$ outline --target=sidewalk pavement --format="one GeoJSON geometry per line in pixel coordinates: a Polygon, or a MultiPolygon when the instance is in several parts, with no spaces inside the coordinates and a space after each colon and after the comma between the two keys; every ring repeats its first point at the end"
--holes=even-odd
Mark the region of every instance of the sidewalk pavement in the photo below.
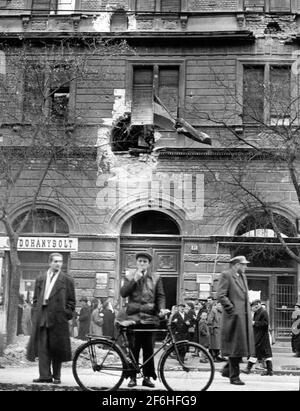
{"type": "MultiPolygon", "coordinates": [[[[300,358],[296,358],[292,353],[275,353],[273,358],[274,370],[274,377],[259,377],[261,370],[256,369],[249,375],[241,375],[242,379],[247,380],[249,390],[273,390],[280,389],[283,382],[286,383],[288,388],[299,389],[300,363],[300,358]]],[[[0,390],[6,390],[5,386],[22,385],[28,386],[28,390],[35,390],[32,380],[38,377],[38,363],[36,362],[29,366],[6,366],[6,368],[0,369],[0,390]]],[[[53,390],[63,390],[63,387],[72,387],[76,390],[79,389],[73,377],[71,363],[63,364],[62,375],[62,386],[53,386],[53,390]]],[[[225,363],[215,363],[215,378],[213,383],[209,390],[229,390],[232,388],[226,379],[221,377],[220,372],[225,363]]],[[[155,382],[155,390],[161,390],[166,391],[164,386],[158,378],[155,382]]],[[[125,380],[120,389],[127,389],[128,380],[125,380]]],[[[242,369],[246,368],[247,362],[245,358],[240,367],[242,369]]],[[[137,389],[141,391],[147,390],[147,388],[141,387],[141,380],[137,389]]],[[[49,386],[51,384],[41,384],[49,386]]]]}

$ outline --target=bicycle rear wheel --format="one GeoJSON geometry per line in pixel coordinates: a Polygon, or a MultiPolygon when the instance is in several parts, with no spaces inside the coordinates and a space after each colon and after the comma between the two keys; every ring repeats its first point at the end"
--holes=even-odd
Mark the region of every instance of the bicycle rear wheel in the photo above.
{"type": "Polygon", "coordinates": [[[208,352],[199,344],[191,342],[179,341],[176,345],[180,357],[184,357],[184,366],[180,364],[177,354],[173,345],[162,355],[159,369],[160,371],[161,379],[166,388],[171,391],[206,391],[212,382],[214,377],[214,363],[212,358],[208,352]]]}
{"type": "Polygon", "coordinates": [[[112,341],[101,339],[92,340],[79,346],[74,355],[72,366],[73,375],[78,385],[85,391],[102,391],[117,390],[122,383],[124,379],[125,358],[118,346],[114,346],[112,341]]]}

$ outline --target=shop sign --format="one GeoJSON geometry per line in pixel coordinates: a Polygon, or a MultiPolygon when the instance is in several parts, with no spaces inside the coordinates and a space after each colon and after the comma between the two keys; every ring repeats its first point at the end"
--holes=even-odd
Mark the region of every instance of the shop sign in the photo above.
{"type": "MultiPolygon", "coordinates": [[[[78,251],[78,238],[62,237],[20,237],[18,241],[18,251],[67,251],[69,252],[74,251],[78,251]]],[[[8,237],[0,237],[0,249],[6,250],[10,249],[8,237]]]]}

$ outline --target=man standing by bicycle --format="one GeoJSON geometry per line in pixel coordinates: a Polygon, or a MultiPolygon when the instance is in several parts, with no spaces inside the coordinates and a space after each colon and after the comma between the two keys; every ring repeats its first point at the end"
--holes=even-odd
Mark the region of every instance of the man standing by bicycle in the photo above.
{"type": "MultiPolygon", "coordinates": [[[[145,252],[136,253],[136,269],[129,271],[126,275],[120,293],[123,298],[128,298],[126,313],[127,313],[127,318],[136,322],[135,328],[144,329],[154,328],[158,326],[159,322],[159,314],[164,314],[165,306],[165,297],[162,280],[158,275],[152,273],[150,267],[152,259],[151,255],[145,252]]],[[[130,347],[134,355],[136,361],[138,364],[140,349],[143,348],[143,362],[145,363],[149,357],[153,356],[154,344],[154,332],[151,337],[148,332],[138,332],[129,335],[129,341],[130,347]]],[[[144,379],[142,385],[147,387],[154,388],[155,386],[150,378],[157,379],[155,371],[154,362],[153,358],[147,362],[143,368],[144,379]]],[[[136,378],[136,373],[130,379],[127,387],[133,387],[137,385],[136,378]]]]}

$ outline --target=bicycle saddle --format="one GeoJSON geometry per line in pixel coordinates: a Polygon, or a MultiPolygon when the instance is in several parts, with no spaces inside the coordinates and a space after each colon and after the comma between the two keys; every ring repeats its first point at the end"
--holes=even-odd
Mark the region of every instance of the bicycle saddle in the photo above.
{"type": "Polygon", "coordinates": [[[133,320],[125,320],[121,321],[116,321],[116,325],[118,325],[122,327],[127,327],[131,326],[136,325],[136,322],[133,320]]]}

